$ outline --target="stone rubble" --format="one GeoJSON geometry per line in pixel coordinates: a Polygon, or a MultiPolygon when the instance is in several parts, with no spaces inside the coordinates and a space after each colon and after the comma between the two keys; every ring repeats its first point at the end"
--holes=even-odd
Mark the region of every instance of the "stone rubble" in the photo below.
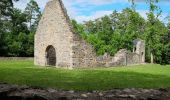
{"type": "Polygon", "coordinates": [[[72,91],[74,90],[67,91],[51,89],[36,88],[25,86],[21,86],[5,84],[0,84],[0,100],[170,100],[170,88],[168,89],[134,89],[136,88],[128,89],[116,89],[105,91],[93,91],[89,92],[77,91],[72,91]]]}

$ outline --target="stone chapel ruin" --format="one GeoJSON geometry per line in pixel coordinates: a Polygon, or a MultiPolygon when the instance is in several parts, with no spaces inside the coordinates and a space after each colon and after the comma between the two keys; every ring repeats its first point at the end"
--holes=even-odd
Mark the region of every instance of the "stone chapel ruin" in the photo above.
{"type": "Polygon", "coordinates": [[[135,40],[134,41],[134,47],[133,52],[128,51],[124,49],[121,50],[113,57],[107,54],[106,54],[102,56],[96,56],[96,54],[92,45],[91,45],[81,38],[78,34],[74,33],[68,16],[63,4],[61,0],[53,0],[48,2],[43,13],[43,15],[39,23],[39,25],[37,31],[35,35],[35,46],[34,57],[35,55],[34,61],[35,65],[46,66],[51,66],[66,67],[70,68],[81,67],[106,67],[121,66],[144,63],[145,61],[145,45],[144,41],[139,39],[135,40]]]}

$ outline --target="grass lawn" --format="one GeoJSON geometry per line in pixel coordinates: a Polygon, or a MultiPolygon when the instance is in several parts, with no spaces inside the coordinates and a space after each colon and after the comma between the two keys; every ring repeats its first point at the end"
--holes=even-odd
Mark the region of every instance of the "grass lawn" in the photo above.
{"type": "Polygon", "coordinates": [[[2,60],[4,61],[0,61],[0,82],[3,82],[11,84],[24,85],[40,87],[51,88],[61,89],[68,90],[84,90],[82,91],[91,90],[106,90],[116,88],[166,88],[170,87],[170,67],[166,66],[156,65],[141,65],[130,67],[108,68],[100,68],[82,69],[68,70],[64,69],[50,68],[42,68],[33,65],[33,61],[21,61],[7,60],[9,61],[2,60]]]}

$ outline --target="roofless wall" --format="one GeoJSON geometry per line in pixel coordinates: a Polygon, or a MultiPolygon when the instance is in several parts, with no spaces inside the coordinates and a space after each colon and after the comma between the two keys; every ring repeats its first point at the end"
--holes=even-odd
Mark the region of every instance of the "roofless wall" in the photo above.
{"type": "Polygon", "coordinates": [[[121,50],[114,56],[116,57],[112,57],[107,54],[97,57],[95,52],[92,46],[84,40],[77,34],[73,32],[69,17],[68,18],[67,12],[61,0],[53,0],[48,2],[43,13],[43,15],[39,23],[39,25],[37,31],[35,35],[35,39],[34,56],[35,56],[34,61],[35,65],[46,66],[69,67],[67,68],[82,67],[107,67],[124,65],[131,64],[136,64],[141,63],[140,59],[140,55],[136,53],[127,53],[129,52],[125,50],[121,50]]]}

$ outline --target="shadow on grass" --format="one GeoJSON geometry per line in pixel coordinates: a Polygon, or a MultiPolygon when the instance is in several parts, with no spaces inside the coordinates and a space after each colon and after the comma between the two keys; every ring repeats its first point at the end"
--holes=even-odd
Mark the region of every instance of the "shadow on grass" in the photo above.
{"type": "Polygon", "coordinates": [[[81,90],[85,91],[98,90],[107,90],[115,88],[165,88],[170,87],[170,78],[169,76],[161,75],[155,75],[143,73],[132,72],[128,71],[126,72],[120,71],[118,72],[113,70],[109,71],[105,70],[71,70],[54,69],[26,68],[1,68],[0,71],[0,82],[5,82],[11,84],[25,85],[32,86],[50,88],[62,89],[67,90],[81,90]]]}

